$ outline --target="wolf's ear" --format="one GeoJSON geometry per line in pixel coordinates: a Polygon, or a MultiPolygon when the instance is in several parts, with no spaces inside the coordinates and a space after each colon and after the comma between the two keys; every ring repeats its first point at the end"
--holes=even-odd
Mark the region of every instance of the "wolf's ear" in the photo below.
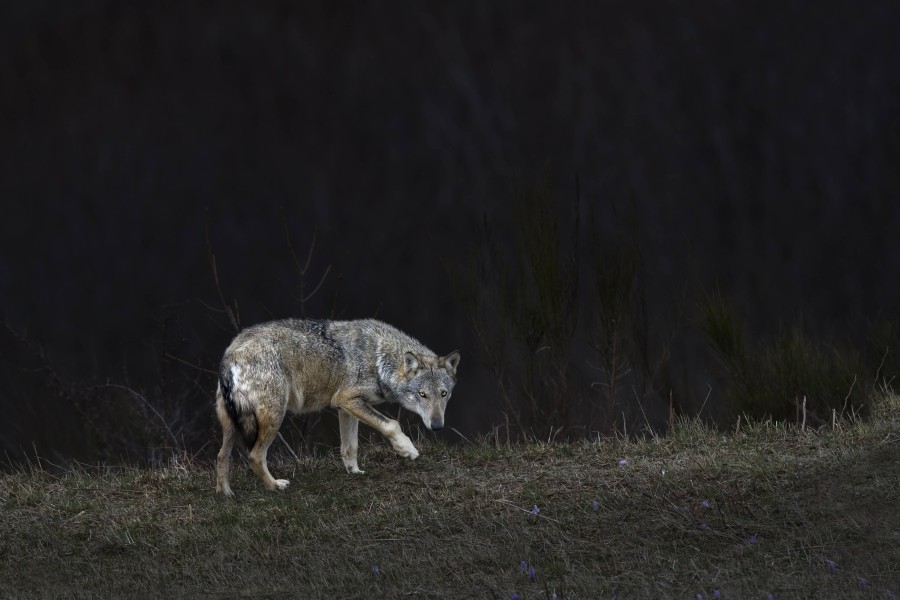
{"type": "Polygon", "coordinates": [[[455,378],[458,365],[460,359],[460,355],[458,351],[455,351],[440,359],[440,364],[445,367],[446,370],[450,376],[455,378]]]}
{"type": "Polygon", "coordinates": [[[406,352],[404,356],[404,366],[407,372],[411,372],[416,370],[419,366],[419,360],[417,356],[411,352],[406,352]]]}

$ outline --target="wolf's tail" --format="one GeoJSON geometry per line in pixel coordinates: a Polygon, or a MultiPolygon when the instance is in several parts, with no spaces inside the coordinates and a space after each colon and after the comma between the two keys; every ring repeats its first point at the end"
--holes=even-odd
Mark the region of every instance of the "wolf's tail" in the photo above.
{"type": "Polygon", "coordinates": [[[234,395],[234,384],[232,371],[223,364],[219,374],[219,384],[225,409],[241,436],[248,450],[252,449],[256,441],[258,433],[258,425],[255,413],[246,402],[235,402],[234,395]]]}

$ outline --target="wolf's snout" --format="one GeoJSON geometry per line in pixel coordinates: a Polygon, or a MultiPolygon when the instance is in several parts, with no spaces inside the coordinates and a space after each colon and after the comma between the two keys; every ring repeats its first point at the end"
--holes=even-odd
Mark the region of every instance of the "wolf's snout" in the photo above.
{"type": "Polygon", "coordinates": [[[443,427],[443,422],[439,420],[432,420],[429,427],[433,431],[438,431],[442,429],[443,427]]]}

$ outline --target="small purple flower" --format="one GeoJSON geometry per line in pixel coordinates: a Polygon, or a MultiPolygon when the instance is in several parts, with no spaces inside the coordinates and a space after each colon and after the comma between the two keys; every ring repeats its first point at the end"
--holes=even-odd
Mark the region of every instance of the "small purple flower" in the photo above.
{"type": "Polygon", "coordinates": [[[379,566],[377,564],[372,566],[372,573],[377,576],[381,574],[381,570],[379,566]]]}
{"type": "Polygon", "coordinates": [[[514,592],[512,595],[512,599],[510,600],[519,600],[519,598],[518,594],[514,592]]]}
{"type": "Polygon", "coordinates": [[[701,593],[697,593],[696,596],[696,600],[703,600],[703,595],[701,593]]]}
{"type": "Polygon", "coordinates": [[[527,572],[528,566],[527,562],[524,560],[522,560],[520,565],[523,572],[527,572]]]}
{"type": "Polygon", "coordinates": [[[701,506],[706,509],[709,509],[710,507],[710,503],[707,499],[703,499],[701,502],[701,506]]]}
{"type": "Polygon", "coordinates": [[[536,516],[538,515],[540,511],[537,505],[535,504],[530,512],[531,515],[536,516]]]}
{"type": "Polygon", "coordinates": [[[836,573],[836,564],[834,561],[830,560],[826,560],[827,567],[828,571],[832,574],[836,573]]]}
{"type": "Polygon", "coordinates": [[[748,543],[752,544],[756,544],[757,542],[757,534],[755,533],[748,538],[747,539],[748,543]]]}
{"type": "Polygon", "coordinates": [[[860,577],[859,580],[859,585],[861,590],[864,591],[867,589],[868,581],[864,578],[860,577]]]}
{"type": "Polygon", "coordinates": [[[550,600],[558,600],[558,597],[555,591],[553,592],[552,592],[550,596],[550,600]]]}
{"type": "Polygon", "coordinates": [[[622,458],[618,463],[619,467],[623,467],[627,465],[628,463],[628,459],[626,458],[622,458]]]}
{"type": "Polygon", "coordinates": [[[769,593],[767,598],[769,599],[767,600],[775,600],[773,594],[769,593]]]}
{"type": "Polygon", "coordinates": [[[706,523],[702,522],[701,522],[698,527],[703,530],[708,530],[709,528],[709,527],[706,523]]]}
{"type": "Polygon", "coordinates": [[[599,502],[597,499],[593,499],[592,503],[592,507],[594,511],[598,511],[599,509],[599,502]]]}
{"type": "Polygon", "coordinates": [[[721,598],[721,593],[719,588],[715,589],[713,593],[714,597],[715,600],[720,600],[721,598]]]}
{"type": "Polygon", "coordinates": [[[533,566],[529,566],[528,570],[528,574],[531,580],[535,581],[536,572],[533,566]]]}

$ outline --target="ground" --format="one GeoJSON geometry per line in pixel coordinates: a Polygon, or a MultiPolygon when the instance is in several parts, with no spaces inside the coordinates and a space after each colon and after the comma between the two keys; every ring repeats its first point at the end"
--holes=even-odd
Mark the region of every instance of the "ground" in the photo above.
{"type": "Polygon", "coordinates": [[[292,480],[284,494],[264,490],[241,458],[235,461],[234,500],[216,496],[211,461],[176,454],[166,468],[79,467],[60,470],[43,461],[7,469],[0,480],[0,597],[136,597],[461,598],[698,598],[890,598],[900,593],[900,406],[893,398],[879,413],[860,423],[841,422],[820,431],[763,423],[744,425],[739,433],[715,431],[696,421],[679,423],[668,437],[509,445],[492,440],[448,446],[424,438],[417,442],[423,456],[413,462],[397,458],[382,439],[362,440],[361,463],[366,475],[347,475],[334,448],[300,459],[272,457],[272,474],[292,480]]]}

